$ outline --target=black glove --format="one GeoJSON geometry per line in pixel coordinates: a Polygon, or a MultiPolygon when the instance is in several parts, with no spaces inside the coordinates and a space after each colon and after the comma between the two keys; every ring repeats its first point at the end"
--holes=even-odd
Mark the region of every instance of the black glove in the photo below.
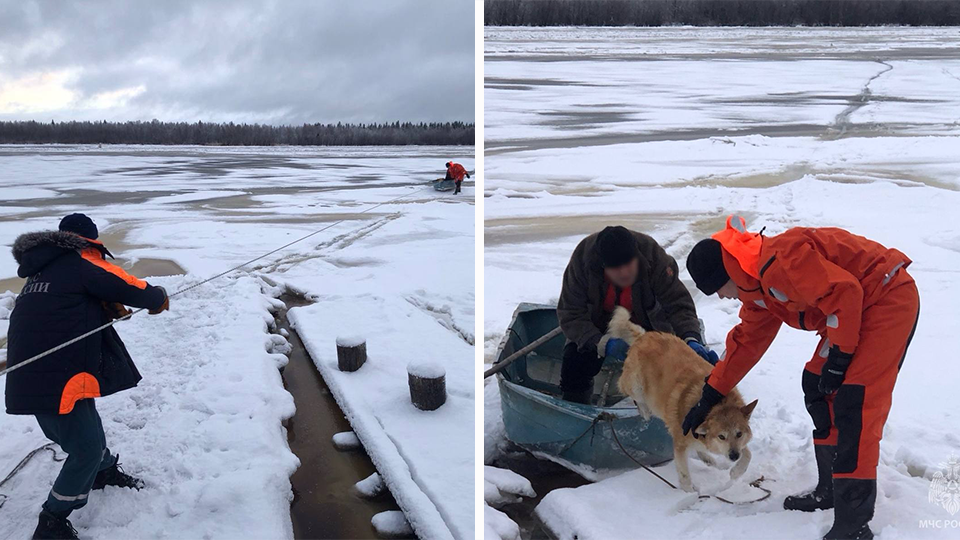
{"type": "Polygon", "coordinates": [[[837,391],[843,382],[847,370],[853,358],[853,354],[843,353],[836,345],[829,349],[828,357],[822,368],[818,388],[821,393],[826,394],[831,394],[837,391]]]}
{"type": "Polygon", "coordinates": [[[161,290],[164,295],[164,299],[162,304],[158,308],[148,311],[148,313],[153,315],[161,313],[164,311],[169,310],[169,297],[166,291],[163,287],[156,287],[161,290]]]}
{"type": "MultiPolygon", "coordinates": [[[[686,435],[692,430],[696,430],[705,420],[712,408],[722,400],[724,396],[708,384],[704,384],[700,400],[690,409],[685,418],[682,425],[683,434],[686,435]]],[[[698,435],[694,433],[695,439],[698,435]]]]}
{"type": "Polygon", "coordinates": [[[470,174],[469,173],[465,173],[466,178],[470,178],[470,174]]]}

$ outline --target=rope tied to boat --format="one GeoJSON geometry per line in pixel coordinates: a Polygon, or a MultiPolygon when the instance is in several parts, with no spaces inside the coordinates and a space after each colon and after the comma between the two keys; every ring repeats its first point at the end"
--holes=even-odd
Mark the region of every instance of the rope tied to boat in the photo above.
{"type": "MultiPolygon", "coordinates": [[[[346,221],[349,218],[343,218],[270,251],[188,286],[168,295],[168,298],[173,298],[222,277],[316,235],[346,221]]],[[[104,324],[32,357],[0,371],[0,377],[71,345],[100,332],[145,310],[147,308],[139,308],[120,318],[112,320],[104,324]]],[[[366,213],[375,209],[427,190],[423,188],[377,204],[356,213],[358,215],[366,213]]]]}
{"type": "MultiPolygon", "coordinates": [[[[618,437],[614,424],[618,417],[611,413],[604,411],[597,415],[586,429],[576,438],[564,447],[557,455],[562,455],[582,439],[588,433],[592,433],[590,442],[592,446],[596,431],[596,427],[604,422],[608,423],[614,440],[623,454],[640,467],[651,474],[674,490],[680,490],[678,487],[651,468],[638,460],[627,450],[618,437]]],[[[761,486],[766,477],[762,476],[749,483],[750,486],[763,491],[764,495],[757,499],[746,501],[732,501],[717,495],[698,495],[698,499],[708,499],[713,498],[727,504],[738,505],[758,503],[767,499],[772,495],[772,491],[761,486]]]]}
{"type": "MultiPolygon", "coordinates": [[[[343,218],[270,251],[188,286],[168,295],[169,299],[182,294],[220,278],[327,230],[349,219],[343,218]]],[[[147,309],[141,308],[132,311],[123,317],[115,319],[8,368],[0,370],[0,377],[93,335],[98,333],[122,321],[129,320],[132,316],[147,309]]],[[[53,454],[52,459],[56,462],[60,462],[67,458],[57,458],[55,443],[48,443],[33,450],[24,457],[0,483],[0,487],[19,473],[33,457],[44,450],[50,450],[53,454]]],[[[427,190],[427,188],[422,188],[371,206],[357,213],[357,215],[366,213],[380,207],[427,190]]],[[[0,508],[10,498],[6,495],[0,494],[0,508]]]]}

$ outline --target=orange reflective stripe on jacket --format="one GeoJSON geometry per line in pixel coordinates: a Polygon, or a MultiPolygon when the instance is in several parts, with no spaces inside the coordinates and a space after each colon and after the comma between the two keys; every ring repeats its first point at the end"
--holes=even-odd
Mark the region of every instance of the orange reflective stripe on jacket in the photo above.
{"type": "Polygon", "coordinates": [[[145,289],[148,283],[128,273],[118,266],[106,261],[102,252],[96,248],[91,247],[82,250],[81,255],[84,259],[101,268],[121,278],[127,283],[140,289],[145,289]]]}
{"type": "Polygon", "coordinates": [[[723,247],[723,262],[729,276],[738,287],[742,303],[741,322],[728,334],[725,358],[710,376],[710,385],[724,394],[733,388],[766,351],[773,340],[781,323],[825,335],[831,344],[844,352],[853,353],[859,344],[863,311],[879,299],[895,274],[912,262],[903,253],[838,228],[793,228],[779,235],[767,238],[746,231],[743,218],[730,217],[725,230],[713,236],[723,247]]]}
{"type": "Polygon", "coordinates": [[[73,376],[66,384],[62,392],[59,410],[59,414],[69,414],[73,409],[77,401],[83,399],[100,397],[100,390],[98,380],[92,375],[84,371],[73,376]]]}

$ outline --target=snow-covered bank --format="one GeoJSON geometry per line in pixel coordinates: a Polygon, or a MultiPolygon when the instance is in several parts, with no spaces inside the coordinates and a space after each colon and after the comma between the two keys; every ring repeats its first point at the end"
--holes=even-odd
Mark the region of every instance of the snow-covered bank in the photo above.
{"type": "MultiPolygon", "coordinates": [[[[433,478],[438,465],[448,483],[462,487],[471,504],[443,491],[446,535],[473,527],[473,443],[471,394],[473,370],[473,185],[467,184],[462,195],[435,192],[429,185],[451,158],[473,170],[472,148],[321,148],[317,149],[169,147],[0,147],[0,189],[20,194],[0,207],[0,245],[9,246],[20,232],[55,228],[62,215],[84,211],[98,223],[102,239],[128,265],[137,259],[173,260],[188,273],[185,277],[151,279],[176,290],[340,220],[345,221],[254,266],[175,298],[170,312],[156,318],[141,316],[119,328],[146,379],[138,389],[99,401],[107,433],[130,473],[145,475],[149,489],[137,494],[107,490],[109,506],[99,506],[98,493],[73,521],[85,536],[142,538],[165,533],[176,538],[291,538],[289,475],[298,467],[280,422],[293,414],[293,403],[276,370],[284,361],[280,336],[264,333],[273,318],[264,310],[285,287],[322,303],[324,313],[347,313],[360,297],[383,297],[395,307],[379,315],[393,318],[404,307],[418,332],[371,352],[371,360],[442,354],[451,399],[433,418],[456,416],[457,430],[430,430],[434,446],[458,452],[449,459],[423,464],[425,477],[433,478]],[[270,285],[267,295],[232,284],[259,280],[239,276],[262,276],[270,285]],[[162,366],[197,361],[196,372],[167,373],[162,366]],[[150,494],[151,480],[164,489],[150,494]],[[393,199],[373,212],[360,213],[393,199]],[[261,406],[261,395],[274,401],[261,406]],[[149,448],[157,459],[143,457],[149,448]]],[[[0,489],[14,497],[0,511],[0,538],[26,536],[58,467],[42,454],[24,471],[35,476],[0,489]],[[4,530],[11,507],[18,512],[17,522],[4,530]]],[[[0,416],[0,439],[0,470],[4,473],[44,440],[33,418],[0,416]]],[[[0,348],[12,297],[3,291],[19,289],[12,257],[0,257],[0,348]]],[[[310,308],[290,312],[300,323],[305,341],[324,343],[337,337],[332,325],[313,324],[310,308]]],[[[382,461],[397,483],[411,483],[419,471],[400,460],[382,461]]],[[[351,332],[368,334],[369,313],[358,313],[351,332]]],[[[309,422],[311,410],[300,410],[296,421],[309,422]]],[[[398,382],[406,389],[405,362],[398,382]]],[[[321,346],[320,359],[332,353],[321,346]]],[[[333,451],[332,443],[316,451],[333,451]]]]}
{"type": "MultiPolygon", "coordinates": [[[[582,236],[620,223],[652,235],[681,263],[681,277],[693,293],[710,345],[722,351],[725,333],[736,323],[739,303],[704,297],[694,288],[682,264],[694,243],[720,228],[729,212],[746,215],[750,228],[772,236],[794,226],[838,226],[902,250],[915,261],[909,269],[920,287],[921,323],[899,378],[881,449],[877,514],[872,526],[880,539],[955,537],[956,529],[925,526],[925,520],[950,520],[950,513],[928,499],[932,476],[953,453],[960,453],[960,415],[951,406],[960,368],[948,353],[960,313],[960,228],[953,216],[960,202],[960,166],[954,156],[960,144],[960,108],[955,77],[960,61],[941,52],[931,36],[956,37],[956,29],[822,30],[831,42],[801,42],[798,29],[705,29],[497,29],[488,31],[487,53],[497,59],[486,67],[487,149],[494,150],[485,160],[485,357],[489,363],[519,301],[555,303],[569,255],[582,236]],[[886,40],[860,39],[884,33],[886,40]]],[[[782,511],[783,496],[810,488],[815,482],[810,419],[803,406],[799,375],[817,343],[816,335],[784,328],[767,354],[738,387],[745,397],[760,399],[751,421],[753,460],[743,482],[764,476],[774,496],[758,504],[732,507],[712,500],[682,508],[685,495],[673,492],[642,470],[583,487],[553,491],[538,506],[536,514],[559,538],[816,538],[828,529],[833,513],[798,514],[782,511]]],[[[493,379],[485,384],[485,460],[494,461],[504,442],[498,391],[493,379]]]]}
{"type": "MultiPolygon", "coordinates": [[[[202,287],[172,301],[170,311],[153,317],[143,313],[117,327],[144,378],[137,388],[97,401],[110,449],[120,454],[125,471],[143,478],[148,486],[140,491],[110,488],[92,493],[88,504],[70,517],[84,538],[289,538],[292,534],[289,511],[291,496],[289,477],[299,464],[297,458],[289,451],[281,422],[295,413],[292,397],[284,390],[278,369],[287,360],[283,355],[269,353],[272,300],[261,292],[261,281],[250,276],[224,280],[215,287],[202,287]]],[[[10,498],[0,510],[0,538],[26,538],[33,532],[39,509],[60,467],[42,453],[1,489],[10,498]]],[[[48,442],[33,417],[0,415],[0,470],[4,476],[31,450],[48,442]]],[[[186,284],[184,278],[159,278],[150,280],[172,291],[186,284]]]]}
{"type": "MultiPolygon", "coordinates": [[[[337,253],[314,252],[312,257],[296,264],[282,265],[275,277],[306,292],[314,304],[291,310],[288,315],[353,428],[414,530],[422,538],[474,538],[474,468],[473,271],[472,205],[430,203],[408,206],[402,216],[381,226],[375,234],[349,240],[337,253]],[[409,397],[407,365],[426,360],[438,364],[446,371],[447,402],[436,411],[416,410],[409,397]],[[357,372],[343,373],[337,369],[336,347],[338,336],[364,336],[369,359],[357,372]],[[340,264],[347,259],[355,264],[340,264]]],[[[295,251],[291,260],[301,257],[295,251]]]]}

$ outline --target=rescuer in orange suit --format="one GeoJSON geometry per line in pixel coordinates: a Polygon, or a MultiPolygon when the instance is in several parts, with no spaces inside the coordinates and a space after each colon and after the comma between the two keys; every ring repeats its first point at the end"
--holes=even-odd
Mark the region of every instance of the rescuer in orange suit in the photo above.
{"type": "Polygon", "coordinates": [[[834,523],[824,539],[873,539],[868,523],[873,516],[876,499],[876,472],[883,426],[889,413],[895,382],[919,318],[919,298],[917,286],[906,270],[912,261],[899,251],[838,228],[793,228],[773,237],[747,231],[744,219],[731,215],[725,229],[698,243],[687,258],[687,267],[698,288],[706,295],[718,294],[719,298],[736,298],[741,301],[740,322],[727,334],[725,358],[716,365],[704,386],[700,401],[688,412],[683,425],[684,433],[702,423],[710,409],[748,373],[771,345],[782,323],[803,330],[816,331],[821,340],[803,372],[802,385],[806,407],[813,420],[813,435],[819,480],[812,492],[785,498],[785,509],[807,511],[835,508],[834,523]]]}
{"type": "Polygon", "coordinates": [[[464,177],[470,178],[470,175],[462,165],[451,161],[446,163],[446,175],[445,180],[454,180],[456,188],[453,194],[459,194],[461,191],[461,187],[464,177]]]}

